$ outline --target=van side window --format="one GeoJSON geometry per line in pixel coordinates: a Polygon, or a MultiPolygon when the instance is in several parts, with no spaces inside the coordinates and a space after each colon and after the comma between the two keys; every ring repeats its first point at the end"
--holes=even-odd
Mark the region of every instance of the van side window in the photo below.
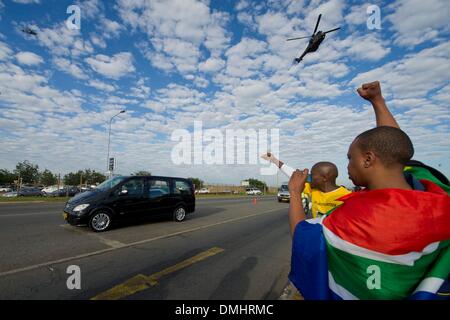
{"type": "Polygon", "coordinates": [[[170,193],[169,183],[165,180],[151,179],[149,182],[149,188],[148,197],[151,198],[155,198],[160,197],[166,195],[170,193]]]}
{"type": "Polygon", "coordinates": [[[128,196],[142,196],[144,187],[144,180],[142,179],[131,179],[122,185],[118,193],[120,193],[126,190],[128,196]]]}
{"type": "Polygon", "coordinates": [[[175,194],[188,195],[192,195],[192,191],[190,185],[184,181],[180,180],[175,180],[174,192],[175,194]]]}

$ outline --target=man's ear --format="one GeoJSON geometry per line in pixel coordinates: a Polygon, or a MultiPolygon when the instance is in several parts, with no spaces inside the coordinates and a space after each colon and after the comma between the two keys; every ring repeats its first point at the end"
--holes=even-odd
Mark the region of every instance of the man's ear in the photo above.
{"type": "Polygon", "coordinates": [[[374,165],[375,159],[376,159],[376,155],[371,151],[368,151],[364,153],[364,168],[368,168],[374,165]]]}

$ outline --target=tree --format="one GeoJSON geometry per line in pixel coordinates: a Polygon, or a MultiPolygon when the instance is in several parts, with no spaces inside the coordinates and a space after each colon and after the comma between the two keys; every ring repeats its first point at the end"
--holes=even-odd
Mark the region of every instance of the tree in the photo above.
{"type": "Polygon", "coordinates": [[[266,183],[258,180],[256,179],[250,178],[246,180],[249,182],[249,187],[256,188],[257,188],[264,192],[265,191],[267,187],[266,183]]]}
{"type": "Polygon", "coordinates": [[[13,173],[6,169],[0,169],[0,185],[2,185],[6,184],[7,185],[15,183],[13,182],[18,178],[13,173]]]}
{"type": "Polygon", "coordinates": [[[196,190],[203,188],[204,184],[204,180],[203,182],[202,180],[198,178],[194,178],[191,177],[187,179],[190,180],[194,185],[196,190]]]}
{"type": "Polygon", "coordinates": [[[65,185],[72,185],[72,186],[81,184],[80,183],[80,178],[82,175],[82,171],[79,171],[75,173],[71,172],[65,175],[64,174],[63,180],[65,185]]]}
{"type": "Polygon", "coordinates": [[[132,175],[137,176],[151,176],[151,172],[143,170],[139,171],[138,171],[134,173],[132,173],[132,175]]]}
{"type": "Polygon", "coordinates": [[[38,165],[31,164],[28,160],[24,160],[26,161],[20,162],[16,165],[16,170],[15,168],[14,173],[16,176],[21,178],[23,183],[37,183],[39,179],[39,169],[38,165]]]}
{"type": "Polygon", "coordinates": [[[46,169],[44,171],[40,173],[40,183],[46,186],[56,185],[58,180],[56,175],[51,172],[50,170],[46,169]]]}
{"type": "Polygon", "coordinates": [[[107,178],[105,175],[99,172],[96,172],[95,170],[93,171],[92,171],[88,179],[87,183],[90,184],[98,184],[104,182],[107,178]]]}
{"type": "Polygon", "coordinates": [[[106,176],[94,170],[89,169],[85,169],[84,171],[80,170],[74,173],[74,172],[69,173],[64,176],[64,184],[67,185],[79,185],[81,181],[83,185],[86,184],[92,185],[93,184],[97,184],[102,182],[106,180],[106,176]]]}

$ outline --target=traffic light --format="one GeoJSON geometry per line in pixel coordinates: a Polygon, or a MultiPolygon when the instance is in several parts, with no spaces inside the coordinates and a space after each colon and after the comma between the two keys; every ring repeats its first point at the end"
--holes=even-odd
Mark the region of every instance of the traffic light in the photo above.
{"type": "Polygon", "coordinates": [[[115,165],[115,158],[109,158],[109,170],[110,172],[114,171],[115,165]]]}

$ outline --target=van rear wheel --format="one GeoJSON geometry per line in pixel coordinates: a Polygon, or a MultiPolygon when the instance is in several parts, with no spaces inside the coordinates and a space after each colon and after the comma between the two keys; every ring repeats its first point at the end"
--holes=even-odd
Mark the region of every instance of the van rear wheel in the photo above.
{"type": "Polygon", "coordinates": [[[173,216],[173,220],[179,222],[183,221],[185,219],[186,215],[186,211],[184,207],[182,206],[178,206],[174,211],[173,216]]]}

